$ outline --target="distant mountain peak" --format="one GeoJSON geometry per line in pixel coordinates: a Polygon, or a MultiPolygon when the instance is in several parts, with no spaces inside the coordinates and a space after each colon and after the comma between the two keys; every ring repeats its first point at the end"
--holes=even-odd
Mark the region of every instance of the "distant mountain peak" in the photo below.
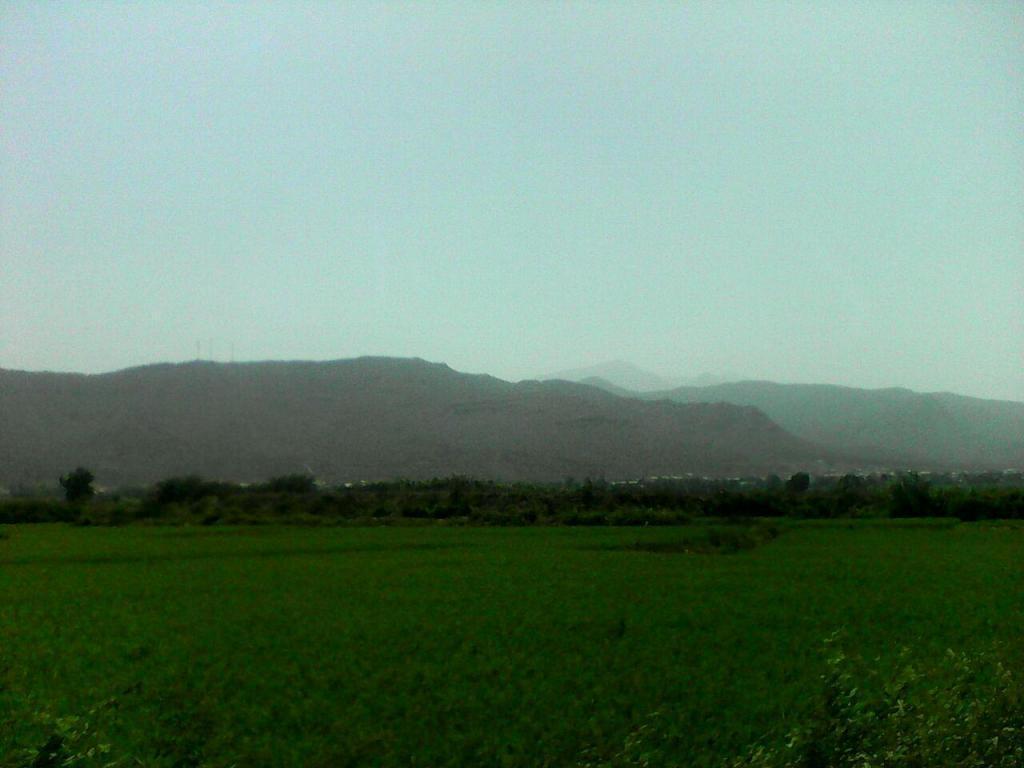
{"type": "Polygon", "coordinates": [[[613,360],[589,366],[563,370],[539,377],[542,380],[557,379],[576,382],[598,379],[615,387],[633,391],[644,392],[670,388],[678,385],[674,380],[664,377],[623,360],[613,360]]]}
{"type": "Polygon", "coordinates": [[[640,367],[628,361],[617,359],[590,366],[559,371],[539,377],[542,380],[558,379],[588,384],[606,389],[610,391],[623,390],[642,393],[668,390],[681,386],[710,386],[724,383],[731,379],[710,373],[703,373],[691,378],[677,377],[667,377],[640,367]]]}

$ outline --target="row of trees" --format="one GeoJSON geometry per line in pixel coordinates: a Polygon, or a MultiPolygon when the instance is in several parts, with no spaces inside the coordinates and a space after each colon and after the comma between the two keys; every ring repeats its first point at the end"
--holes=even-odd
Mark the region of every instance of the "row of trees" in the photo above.
{"type": "Polygon", "coordinates": [[[168,478],[134,498],[95,497],[92,472],[80,467],[60,479],[68,505],[46,500],[10,500],[0,505],[0,522],[63,520],[118,524],[142,519],[201,523],[278,521],[283,522],[450,520],[484,524],[532,524],[536,523],[610,525],[679,524],[695,517],[738,518],[765,517],[829,518],[846,517],[954,517],[965,521],[1000,518],[1024,519],[1024,488],[933,486],[921,475],[907,474],[881,484],[850,474],[828,484],[813,484],[805,472],[766,487],[745,488],[705,480],[659,481],[629,484],[587,480],[556,485],[507,484],[456,477],[420,482],[402,481],[320,489],[308,475],[286,475],[249,487],[192,476],[168,478]]]}

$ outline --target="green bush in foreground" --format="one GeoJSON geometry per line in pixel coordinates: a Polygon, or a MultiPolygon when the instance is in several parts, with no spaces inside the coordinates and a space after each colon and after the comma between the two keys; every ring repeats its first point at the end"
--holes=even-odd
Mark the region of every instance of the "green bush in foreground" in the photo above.
{"type": "Polygon", "coordinates": [[[787,745],[780,749],[758,746],[747,756],[732,763],[735,768],[1009,768],[1024,765],[1024,691],[1021,680],[1002,662],[985,655],[958,654],[949,649],[942,663],[927,671],[909,662],[906,649],[894,674],[884,679],[877,669],[837,649],[829,660],[822,699],[813,720],[791,732],[787,745]]]}
{"type": "MultiPolygon", "coordinates": [[[[849,656],[836,647],[834,637],[825,643],[832,650],[818,708],[808,722],[792,730],[782,747],[755,745],[743,756],[729,763],[729,768],[1017,768],[1024,765],[1024,686],[1003,662],[984,654],[972,655],[948,650],[944,659],[926,671],[909,661],[909,653],[905,648],[893,673],[887,676],[861,659],[849,656]]],[[[661,743],[668,725],[662,712],[649,714],[629,735],[618,752],[609,758],[597,759],[585,751],[576,768],[652,768],[676,764],[664,756],[661,743]]]]}

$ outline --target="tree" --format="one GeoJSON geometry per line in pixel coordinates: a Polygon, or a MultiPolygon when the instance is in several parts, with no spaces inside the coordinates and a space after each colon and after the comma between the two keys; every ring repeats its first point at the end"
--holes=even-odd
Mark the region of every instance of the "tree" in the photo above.
{"type": "Polygon", "coordinates": [[[810,483],[810,478],[808,473],[804,472],[797,472],[790,477],[785,486],[787,491],[794,493],[802,493],[808,490],[810,483]]]}
{"type": "Polygon", "coordinates": [[[61,476],[60,481],[61,486],[65,489],[65,493],[67,501],[72,503],[82,501],[92,497],[95,492],[92,486],[94,478],[93,474],[87,469],[82,467],[78,467],[67,476],[61,476]]]}
{"type": "Polygon", "coordinates": [[[890,487],[891,503],[891,517],[924,517],[937,513],[937,506],[930,490],[930,483],[915,472],[910,472],[899,477],[890,487]]]}
{"type": "Polygon", "coordinates": [[[846,495],[856,495],[861,493],[865,484],[863,478],[855,474],[849,473],[842,476],[838,481],[837,486],[840,493],[846,495]]]}

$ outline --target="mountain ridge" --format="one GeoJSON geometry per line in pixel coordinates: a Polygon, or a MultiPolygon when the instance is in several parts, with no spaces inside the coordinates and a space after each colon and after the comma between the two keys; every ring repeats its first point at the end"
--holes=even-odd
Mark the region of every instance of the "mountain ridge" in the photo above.
{"type": "Polygon", "coordinates": [[[900,387],[869,389],[829,384],[786,384],[762,380],[746,380],[705,387],[680,387],[657,392],[629,392],[596,379],[591,383],[623,397],[695,403],[723,402],[757,407],[781,426],[796,435],[821,445],[878,456],[895,465],[934,468],[1004,469],[1024,467],[1024,403],[1008,400],[994,400],[943,392],[923,393],[900,387]]]}
{"type": "Polygon", "coordinates": [[[850,463],[851,459],[792,436],[752,406],[670,403],[618,397],[594,387],[562,381],[512,383],[484,374],[462,374],[445,365],[416,358],[366,357],[328,361],[300,361],[160,363],[91,375],[0,370],[0,483],[45,483],[78,464],[89,466],[106,485],[144,484],[172,475],[192,473],[232,480],[253,480],[299,471],[311,471],[329,482],[442,476],[460,474],[506,480],[560,480],[567,476],[620,478],[674,474],[757,474],[850,463]]]}

